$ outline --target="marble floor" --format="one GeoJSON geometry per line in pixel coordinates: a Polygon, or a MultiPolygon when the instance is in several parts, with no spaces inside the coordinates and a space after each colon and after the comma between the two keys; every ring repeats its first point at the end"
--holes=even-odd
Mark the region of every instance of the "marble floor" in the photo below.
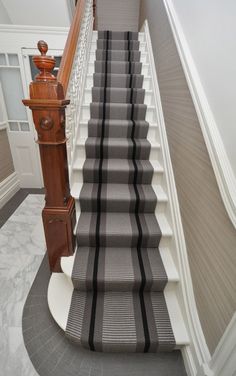
{"type": "Polygon", "coordinates": [[[43,230],[41,218],[41,212],[44,202],[44,196],[40,194],[28,195],[26,198],[1,228],[0,231],[0,328],[0,376],[33,376],[38,375],[31,363],[25,348],[22,333],[22,313],[24,304],[33,281],[41,263],[45,252],[45,246],[43,230]]]}

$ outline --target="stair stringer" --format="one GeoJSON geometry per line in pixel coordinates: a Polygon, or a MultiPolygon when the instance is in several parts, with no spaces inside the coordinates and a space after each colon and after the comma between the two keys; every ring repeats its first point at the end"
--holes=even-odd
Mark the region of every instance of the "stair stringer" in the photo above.
{"type": "MultiPolygon", "coordinates": [[[[190,344],[181,348],[182,353],[188,375],[195,376],[212,376],[212,373],[208,365],[211,358],[206,342],[199,318],[194,294],[186,245],[184,235],[178,199],[171,160],[161,100],[150,36],[148,23],[146,19],[142,30],[145,36],[147,57],[146,62],[149,63],[149,72],[151,79],[150,89],[153,95],[152,102],[156,110],[156,124],[158,124],[158,140],[161,151],[159,161],[161,156],[161,162],[164,171],[162,183],[168,198],[165,214],[169,224],[173,231],[173,235],[169,244],[169,248],[177,270],[180,280],[176,287],[175,291],[178,301],[187,329],[190,344]]],[[[156,160],[149,158],[155,169],[156,160]]],[[[156,212],[157,219],[160,220],[160,213],[156,212]]],[[[153,138],[148,138],[153,145],[153,138]]]]}

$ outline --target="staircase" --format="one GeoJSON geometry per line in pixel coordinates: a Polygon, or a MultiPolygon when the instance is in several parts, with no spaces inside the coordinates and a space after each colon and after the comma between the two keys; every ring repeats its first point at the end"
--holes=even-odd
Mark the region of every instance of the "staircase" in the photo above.
{"type": "Polygon", "coordinates": [[[171,216],[168,204],[168,192],[162,155],[162,147],[157,120],[157,110],[154,104],[152,80],[144,33],[102,31],[93,33],[83,103],[80,114],[79,129],[72,166],[71,179],[72,195],[76,200],[77,228],[77,251],[72,257],[62,257],[61,262],[62,273],[52,273],[48,294],[49,308],[54,318],[70,340],[91,350],[107,352],[146,352],[169,351],[188,344],[188,337],[177,296],[179,277],[173,257],[173,234],[171,224],[171,216]]]}

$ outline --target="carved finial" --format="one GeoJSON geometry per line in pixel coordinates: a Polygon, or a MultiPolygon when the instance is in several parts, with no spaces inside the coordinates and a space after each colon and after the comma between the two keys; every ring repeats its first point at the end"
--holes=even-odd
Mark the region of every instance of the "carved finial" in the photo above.
{"type": "Polygon", "coordinates": [[[39,50],[41,54],[33,57],[33,61],[36,66],[40,72],[35,78],[36,81],[47,81],[56,80],[56,78],[52,73],[53,70],[55,66],[56,61],[55,61],[54,57],[50,56],[46,56],[46,54],[48,50],[48,46],[46,42],[42,40],[40,40],[37,45],[39,50]]]}
{"type": "Polygon", "coordinates": [[[38,49],[41,53],[41,55],[46,55],[46,54],[48,50],[48,46],[46,42],[42,40],[38,41],[37,45],[38,49]]]}

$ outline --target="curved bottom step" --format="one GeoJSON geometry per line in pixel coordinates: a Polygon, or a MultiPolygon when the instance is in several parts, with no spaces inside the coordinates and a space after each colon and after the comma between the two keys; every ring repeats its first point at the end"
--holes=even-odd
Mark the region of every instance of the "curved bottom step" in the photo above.
{"type": "MultiPolygon", "coordinates": [[[[74,291],[72,282],[62,273],[53,273],[50,279],[48,290],[48,303],[50,311],[55,320],[60,327],[65,331],[66,331],[68,317],[70,309],[71,302],[73,291],[74,291]]],[[[176,348],[185,345],[189,344],[189,340],[180,309],[175,293],[171,287],[167,285],[164,291],[165,298],[173,332],[175,338],[176,348]]],[[[115,346],[113,350],[111,346],[108,350],[104,351],[115,351],[116,347],[115,346]]]]}

